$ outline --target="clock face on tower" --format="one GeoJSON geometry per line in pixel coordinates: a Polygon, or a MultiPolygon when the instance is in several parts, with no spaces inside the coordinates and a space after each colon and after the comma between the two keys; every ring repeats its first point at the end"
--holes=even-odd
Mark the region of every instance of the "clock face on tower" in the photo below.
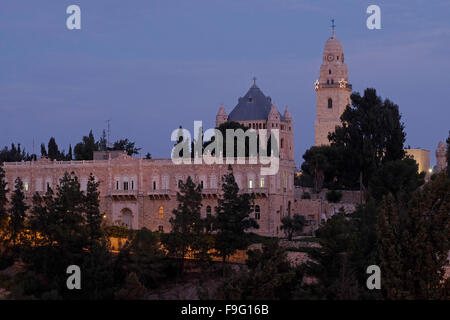
{"type": "Polygon", "coordinates": [[[333,61],[334,57],[334,55],[330,54],[327,56],[327,60],[330,62],[333,61]]]}

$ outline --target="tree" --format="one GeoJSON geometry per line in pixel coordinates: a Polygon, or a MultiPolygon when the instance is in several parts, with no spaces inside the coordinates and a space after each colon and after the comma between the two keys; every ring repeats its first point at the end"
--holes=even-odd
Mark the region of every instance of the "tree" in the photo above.
{"type": "Polygon", "coordinates": [[[44,143],[42,143],[41,146],[41,156],[42,158],[46,158],[47,157],[47,153],[46,148],[44,143]]]}
{"type": "Polygon", "coordinates": [[[385,297],[389,299],[437,299],[442,297],[444,270],[450,245],[450,181],[446,177],[445,173],[441,173],[433,180],[424,185],[422,189],[416,191],[408,203],[401,199],[396,200],[391,194],[384,199],[382,209],[378,218],[377,230],[379,242],[380,267],[383,272],[383,283],[382,290],[385,297]]]}
{"type": "Polygon", "coordinates": [[[181,260],[180,267],[180,273],[182,273],[184,269],[184,261],[186,256],[190,250],[193,252],[198,248],[198,242],[202,235],[204,228],[201,217],[202,188],[200,184],[196,186],[189,175],[185,183],[179,180],[179,192],[177,192],[177,200],[178,204],[177,208],[173,210],[173,217],[170,218],[171,227],[171,231],[164,243],[170,253],[181,260]]]}
{"type": "Polygon", "coordinates": [[[450,130],[449,132],[449,136],[446,141],[447,145],[447,156],[446,154],[447,162],[447,175],[450,179],[450,130]]]}
{"type": "Polygon", "coordinates": [[[93,153],[94,151],[98,151],[98,144],[95,140],[94,136],[91,129],[88,136],[84,136],[81,142],[76,145],[74,149],[75,159],[78,160],[93,160],[93,153]]]}
{"type": "Polygon", "coordinates": [[[128,275],[127,281],[126,279],[126,287],[117,292],[115,296],[117,300],[144,300],[146,295],[148,291],[140,282],[136,274],[136,273],[133,272],[128,275]]]}
{"type": "Polygon", "coordinates": [[[7,182],[5,180],[5,172],[3,168],[3,165],[0,161],[0,246],[2,245],[1,242],[6,239],[5,238],[7,232],[8,214],[7,208],[8,202],[8,200],[7,195],[9,191],[7,186],[7,182]]]}
{"type": "Polygon", "coordinates": [[[33,154],[31,155],[25,152],[25,150],[22,150],[20,144],[18,144],[17,149],[14,143],[13,144],[12,142],[10,150],[6,145],[1,151],[0,149],[0,163],[3,162],[13,162],[30,161],[36,158],[37,157],[33,154]]]}
{"type": "Polygon", "coordinates": [[[152,155],[149,153],[147,153],[145,157],[145,159],[152,159],[152,155]]]}
{"type": "Polygon", "coordinates": [[[291,241],[294,234],[297,234],[302,232],[306,222],[304,216],[303,216],[296,214],[291,218],[290,216],[283,217],[281,220],[282,225],[280,230],[284,230],[285,234],[289,241],[291,241]]]}
{"type": "Polygon", "coordinates": [[[120,251],[115,270],[119,282],[122,277],[130,272],[135,272],[139,280],[146,288],[155,288],[159,286],[161,281],[173,274],[175,269],[174,264],[171,259],[168,259],[162,250],[157,232],[152,232],[146,228],[142,228],[132,235],[125,245],[120,251]]]}
{"type": "Polygon", "coordinates": [[[338,178],[340,178],[339,167],[341,164],[342,151],[336,146],[313,146],[304,153],[303,157],[304,161],[301,167],[302,175],[300,178],[300,186],[313,187],[315,192],[319,192],[322,187],[332,188],[336,188],[338,187],[343,188],[345,187],[338,178]]]}
{"type": "Polygon", "coordinates": [[[27,209],[30,207],[26,205],[24,201],[25,200],[24,189],[22,180],[18,177],[15,181],[15,188],[13,194],[11,198],[11,206],[9,210],[9,219],[10,239],[15,247],[17,241],[24,229],[26,214],[27,209]]]}
{"type": "Polygon", "coordinates": [[[248,236],[245,231],[251,228],[260,228],[254,218],[250,218],[250,213],[252,212],[253,196],[247,193],[239,194],[239,188],[235,180],[231,166],[229,166],[229,173],[222,176],[222,187],[223,195],[218,201],[218,205],[215,209],[216,215],[214,218],[213,229],[216,233],[216,240],[215,247],[218,251],[222,259],[224,265],[226,258],[240,249],[245,249],[248,245],[248,236]]]}
{"type": "Polygon", "coordinates": [[[64,160],[71,161],[73,158],[72,151],[72,147],[70,143],[69,148],[69,150],[66,156],[66,159],[64,160]]]}
{"type": "Polygon", "coordinates": [[[375,89],[366,89],[362,98],[358,92],[351,95],[352,105],[346,108],[341,117],[342,126],[336,127],[336,130],[328,136],[331,144],[342,150],[342,159],[339,172],[341,173],[340,181],[345,185],[351,187],[357,187],[361,181],[362,187],[366,188],[373,173],[385,163],[389,161],[401,160],[405,154],[403,148],[405,140],[404,126],[401,122],[401,117],[397,105],[387,99],[383,100],[377,96],[375,89]]]}
{"type": "Polygon", "coordinates": [[[312,284],[311,286],[321,298],[333,300],[348,299],[355,299],[359,298],[358,285],[354,269],[351,264],[350,259],[351,254],[354,243],[354,235],[351,224],[348,220],[348,217],[343,210],[332,216],[330,219],[317,230],[316,234],[319,240],[320,248],[313,249],[308,253],[311,259],[307,264],[306,272],[317,280],[317,284],[312,284]]]}
{"type": "Polygon", "coordinates": [[[84,198],[84,211],[86,216],[86,220],[89,237],[90,242],[101,240],[102,236],[102,232],[101,228],[102,218],[99,207],[100,202],[99,199],[100,192],[98,191],[99,183],[100,182],[96,182],[94,175],[91,173],[88,180],[86,194],[84,198]]]}
{"type": "Polygon", "coordinates": [[[101,151],[107,151],[108,149],[108,144],[106,132],[104,129],[102,132],[102,135],[99,141],[98,142],[98,150],[101,151]]]}
{"type": "Polygon", "coordinates": [[[54,137],[51,137],[48,143],[48,158],[52,160],[60,160],[60,152],[57,145],[54,137]]]}
{"type": "Polygon", "coordinates": [[[119,150],[126,151],[129,156],[131,156],[135,154],[138,154],[141,149],[142,148],[139,148],[135,147],[135,143],[130,141],[127,139],[122,139],[115,142],[114,142],[112,150],[119,150]]]}
{"type": "Polygon", "coordinates": [[[425,173],[418,173],[418,166],[415,160],[411,158],[405,158],[400,160],[390,161],[385,164],[375,171],[369,183],[369,193],[376,201],[381,201],[384,196],[391,194],[396,199],[403,196],[408,200],[413,192],[424,183],[425,173]]]}
{"type": "Polygon", "coordinates": [[[223,280],[217,291],[217,298],[231,300],[260,300],[291,299],[294,291],[303,278],[303,274],[297,273],[295,269],[291,267],[285,250],[278,245],[277,241],[271,241],[263,246],[262,250],[248,250],[248,259],[246,263],[247,268],[243,268],[238,272],[223,280]]]}

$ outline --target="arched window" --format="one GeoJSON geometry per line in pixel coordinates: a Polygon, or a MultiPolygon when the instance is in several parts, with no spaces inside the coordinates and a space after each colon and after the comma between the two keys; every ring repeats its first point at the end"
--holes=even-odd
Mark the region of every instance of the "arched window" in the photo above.
{"type": "Polygon", "coordinates": [[[331,74],[331,69],[329,69],[329,74],[331,74]]]}
{"type": "Polygon", "coordinates": [[[208,205],[206,208],[206,216],[209,217],[211,216],[211,210],[212,212],[211,206],[208,205]]]}
{"type": "Polygon", "coordinates": [[[153,181],[153,190],[156,190],[156,181],[153,181]]]}
{"type": "Polygon", "coordinates": [[[283,148],[284,146],[284,141],[283,137],[280,141],[280,148],[283,148]]]}
{"type": "Polygon", "coordinates": [[[158,218],[159,220],[163,220],[164,218],[164,207],[162,206],[160,206],[158,210],[158,218]]]}
{"type": "Polygon", "coordinates": [[[260,207],[261,206],[257,205],[255,207],[255,218],[256,220],[260,220],[260,207]]]}
{"type": "Polygon", "coordinates": [[[121,211],[122,221],[122,223],[127,227],[125,228],[131,229],[132,227],[132,220],[133,216],[131,210],[126,208],[121,211]]]}
{"type": "Polygon", "coordinates": [[[178,183],[178,188],[181,188],[182,182],[182,180],[179,180],[178,183]]]}
{"type": "Polygon", "coordinates": [[[328,100],[328,107],[330,110],[333,106],[332,100],[330,97],[328,100]]]}

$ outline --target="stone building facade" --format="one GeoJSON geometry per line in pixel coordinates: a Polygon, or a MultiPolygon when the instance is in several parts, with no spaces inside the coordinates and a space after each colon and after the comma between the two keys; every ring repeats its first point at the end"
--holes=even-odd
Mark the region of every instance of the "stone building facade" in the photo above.
{"type": "MultiPolygon", "coordinates": [[[[228,172],[228,164],[174,164],[172,159],[144,159],[129,156],[122,152],[96,152],[92,161],[51,161],[47,159],[40,159],[36,161],[4,164],[7,182],[12,186],[16,178],[20,177],[24,183],[27,202],[31,202],[32,195],[36,192],[44,194],[48,186],[54,190],[65,172],[74,173],[79,179],[82,190],[86,190],[88,178],[91,172],[100,183],[100,206],[106,222],[111,225],[121,224],[133,229],[145,227],[151,230],[166,232],[170,231],[169,219],[177,205],[176,197],[179,181],[185,181],[189,175],[195,183],[203,185],[203,197],[201,213],[203,217],[214,214],[217,201],[221,195],[221,177],[228,172]]],[[[319,223],[330,217],[342,206],[348,211],[352,211],[358,201],[358,196],[347,195],[340,204],[328,204],[323,195],[316,195],[314,199],[302,199],[302,191],[294,187],[294,174],[296,166],[294,159],[294,122],[288,108],[281,114],[271,98],[263,93],[255,82],[228,115],[224,106],[220,106],[216,119],[216,127],[228,121],[237,122],[256,131],[265,130],[269,133],[273,130],[278,130],[279,169],[274,175],[261,175],[261,168],[267,165],[249,163],[249,159],[245,159],[245,163],[232,165],[235,178],[242,192],[253,193],[255,197],[255,203],[252,215],[257,221],[260,227],[253,232],[266,236],[283,236],[281,229],[281,218],[299,213],[307,218],[312,230],[316,229],[319,223]]],[[[340,123],[339,117],[350,102],[351,86],[348,82],[348,72],[341,43],[332,32],[332,36],[326,41],[320,73],[320,77],[315,86],[317,97],[317,115],[315,126],[316,145],[328,145],[327,135],[340,123]]]]}
{"type": "MultiPolygon", "coordinates": [[[[49,186],[54,190],[65,172],[74,173],[79,179],[82,190],[86,190],[88,178],[91,172],[100,183],[100,202],[101,210],[108,224],[121,224],[133,229],[145,227],[151,230],[166,232],[170,231],[169,219],[177,205],[176,195],[180,181],[185,181],[189,175],[195,183],[203,185],[202,217],[215,213],[218,199],[221,195],[221,179],[228,171],[228,164],[222,164],[176,164],[170,159],[145,159],[132,157],[122,152],[95,152],[93,161],[51,161],[47,159],[40,159],[36,161],[4,164],[7,182],[12,185],[18,176],[24,183],[27,201],[31,201],[32,195],[36,192],[43,194],[49,186]]],[[[217,116],[217,126],[226,121],[236,121],[256,131],[279,129],[279,169],[275,175],[261,175],[261,168],[269,165],[251,164],[248,158],[241,164],[232,165],[235,178],[242,192],[255,194],[255,203],[252,215],[258,222],[260,228],[252,231],[265,236],[281,236],[281,217],[293,214],[294,192],[294,173],[295,169],[293,131],[293,121],[288,109],[281,115],[269,97],[265,96],[255,83],[227,117],[222,105],[217,116]]]]}

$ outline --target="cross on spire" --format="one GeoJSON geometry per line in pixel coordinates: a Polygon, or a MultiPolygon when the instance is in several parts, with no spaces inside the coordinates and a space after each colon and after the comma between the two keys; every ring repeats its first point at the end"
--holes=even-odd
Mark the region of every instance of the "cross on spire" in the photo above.
{"type": "Polygon", "coordinates": [[[332,35],[333,37],[335,32],[335,28],[336,26],[334,22],[336,21],[333,19],[331,19],[332,25],[331,24],[332,30],[332,35]]]}

